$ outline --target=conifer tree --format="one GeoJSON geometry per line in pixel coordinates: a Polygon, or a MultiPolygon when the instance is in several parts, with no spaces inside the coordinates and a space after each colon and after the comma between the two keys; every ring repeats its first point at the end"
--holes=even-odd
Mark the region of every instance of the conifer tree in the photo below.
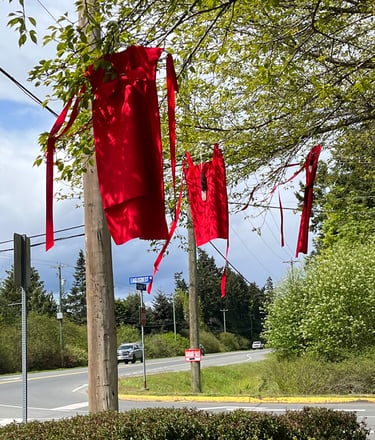
{"type": "MultiPolygon", "coordinates": [[[[52,316],[57,312],[57,306],[52,293],[45,292],[44,283],[40,278],[38,271],[32,266],[30,274],[30,285],[27,291],[27,311],[52,316]]],[[[0,285],[0,300],[1,314],[6,322],[12,322],[21,316],[21,290],[17,288],[14,283],[14,271],[12,265],[11,269],[6,271],[7,276],[0,285]]]]}
{"type": "Polygon", "coordinates": [[[81,249],[76,263],[74,277],[73,285],[70,291],[64,300],[65,312],[70,320],[78,324],[86,324],[87,320],[86,301],[86,265],[85,256],[83,250],[81,249]]]}

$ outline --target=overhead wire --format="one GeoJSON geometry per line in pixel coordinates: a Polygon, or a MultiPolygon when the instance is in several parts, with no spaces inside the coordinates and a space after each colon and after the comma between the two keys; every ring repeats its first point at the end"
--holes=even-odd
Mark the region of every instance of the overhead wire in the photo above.
{"type": "Polygon", "coordinates": [[[42,101],[39,98],[23,85],[9,73],[4,69],[0,66],[0,72],[5,76],[19,88],[24,94],[30,98],[35,102],[44,108],[56,117],[58,117],[58,114],[47,105],[44,105],[42,101]]]}

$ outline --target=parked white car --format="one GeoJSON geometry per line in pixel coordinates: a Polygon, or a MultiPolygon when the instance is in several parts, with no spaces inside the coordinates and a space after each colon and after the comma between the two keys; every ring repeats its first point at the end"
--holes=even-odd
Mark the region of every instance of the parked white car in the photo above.
{"type": "Polygon", "coordinates": [[[262,349],[264,346],[262,342],[260,341],[254,341],[252,344],[252,349],[262,349]]]}

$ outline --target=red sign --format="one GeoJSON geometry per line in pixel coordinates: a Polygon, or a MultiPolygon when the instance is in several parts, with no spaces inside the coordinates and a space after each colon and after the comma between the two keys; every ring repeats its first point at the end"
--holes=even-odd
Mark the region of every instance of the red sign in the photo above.
{"type": "Polygon", "coordinates": [[[199,349],[186,349],[185,352],[185,362],[200,362],[201,360],[201,350],[199,349]]]}

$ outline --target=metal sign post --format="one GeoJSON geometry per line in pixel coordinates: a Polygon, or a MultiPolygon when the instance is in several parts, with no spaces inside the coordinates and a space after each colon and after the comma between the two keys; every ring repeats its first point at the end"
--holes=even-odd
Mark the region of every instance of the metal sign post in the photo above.
{"type": "Polygon", "coordinates": [[[137,289],[140,293],[140,300],[141,304],[140,309],[140,318],[141,330],[142,346],[143,368],[144,390],[147,390],[146,373],[146,360],[145,355],[144,332],[144,328],[146,324],[146,310],[144,306],[143,299],[143,293],[146,289],[146,283],[150,283],[152,280],[152,276],[134,276],[129,278],[129,284],[135,284],[137,289]]]}
{"type": "Polygon", "coordinates": [[[21,344],[22,356],[22,378],[23,400],[23,422],[27,423],[28,394],[27,377],[27,297],[26,295],[28,287],[30,283],[30,239],[25,235],[14,234],[14,285],[21,288],[21,302],[22,340],[21,344]]]}

